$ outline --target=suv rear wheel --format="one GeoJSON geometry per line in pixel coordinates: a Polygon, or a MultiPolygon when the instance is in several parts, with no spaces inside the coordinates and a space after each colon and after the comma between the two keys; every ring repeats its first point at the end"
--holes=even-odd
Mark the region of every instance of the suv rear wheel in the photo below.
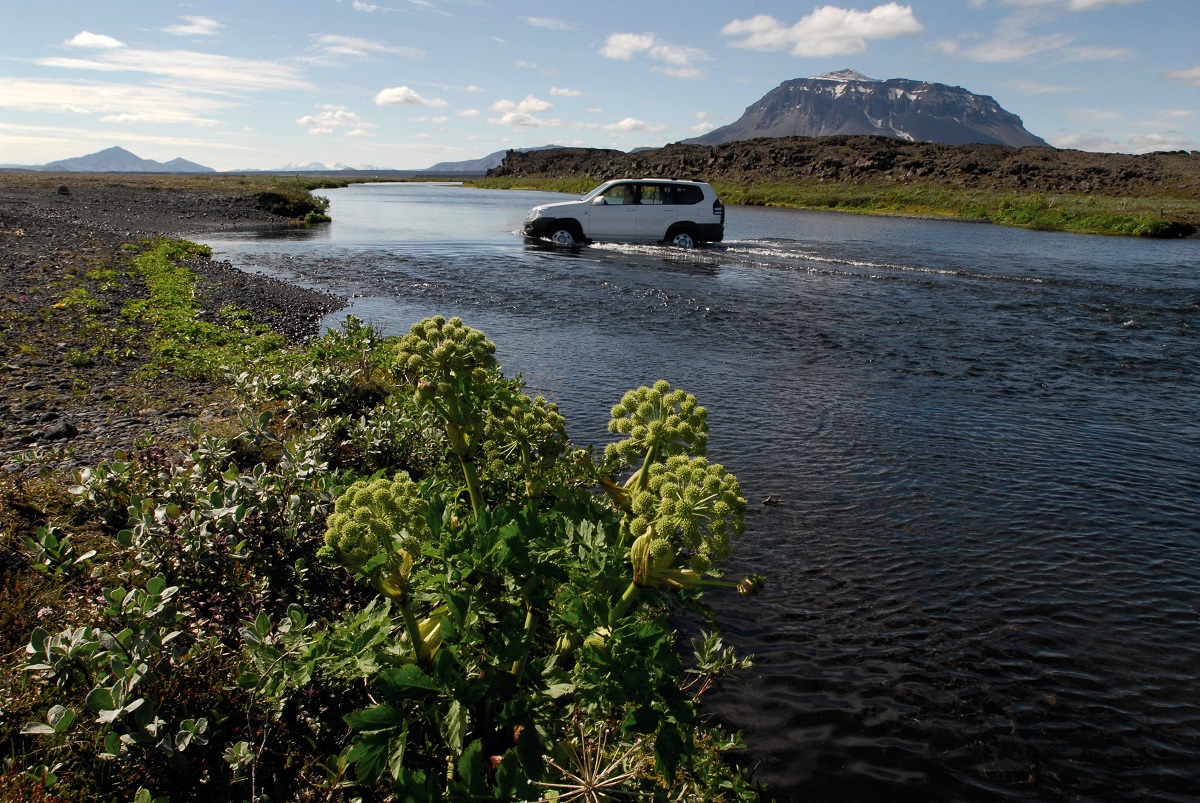
{"type": "Polygon", "coordinates": [[[667,240],[668,244],[681,248],[688,249],[695,247],[698,243],[695,233],[692,229],[677,229],[673,234],[669,234],[667,240]]]}

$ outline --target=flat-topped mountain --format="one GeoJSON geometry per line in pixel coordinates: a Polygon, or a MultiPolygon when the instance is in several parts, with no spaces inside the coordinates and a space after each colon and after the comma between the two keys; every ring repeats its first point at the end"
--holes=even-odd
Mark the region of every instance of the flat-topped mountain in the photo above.
{"type": "Polygon", "coordinates": [[[1020,117],[1003,109],[993,98],[974,94],[963,88],[936,83],[903,79],[876,80],[850,69],[785,82],[748,107],[738,121],[684,142],[711,145],[767,137],[855,135],[881,135],[914,142],[934,142],[955,145],[976,143],[1021,146],[1047,146],[1046,142],[1025,129],[1020,117]]]}

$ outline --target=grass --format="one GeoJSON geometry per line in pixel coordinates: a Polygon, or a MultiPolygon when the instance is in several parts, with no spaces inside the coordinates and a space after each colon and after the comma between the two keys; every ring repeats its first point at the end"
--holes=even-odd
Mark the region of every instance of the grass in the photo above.
{"type": "MultiPolygon", "coordinates": [[[[1200,201],[1168,197],[1118,197],[1078,193],[1032,194],[927,185],[877,186],[831,182],[741,184],[714,182],[713,186],[726,204],[824,210],[873,215],[888,215],[972,220],[1047,231],[1151,237],[1177,237],[1192,234],[1200,227],[1200,201]]],[[[503,178],[474,179],[468,183],[481,188],[538,190],[582,194],[600,182],[599,178],[503,178]]]]}

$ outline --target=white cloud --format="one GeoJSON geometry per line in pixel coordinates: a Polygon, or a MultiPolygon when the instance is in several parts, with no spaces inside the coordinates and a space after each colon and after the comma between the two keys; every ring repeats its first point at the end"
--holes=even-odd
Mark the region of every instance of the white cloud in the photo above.
{"type": "Polygon", "coordinates": [[[745,20],[734,20],[722,28],[721,34],[740,38],[730,43],[734,46],[759,51],[789,50],[795,56],[825,56],[860,53],[866,49],[867,41],[873,39],[888,39],[921,32],[923,27],[913,14],[912,7],[892,2],[864,11],[845,9],[830,5],[816,7],[812,12],[790,27],[769,15],[757,15],[745,20]]]}
{"type": "Polygon", "coordinates": [[[1072,134],[1049,138],[1050,142],[1057,147],[1099,152],[1146,153],[1157,151],[1182,150],[1193,150],[1198,147],[1195,140],[1178,132],[1169,131],[1133,135],[1121,134],[1111,135],[1103,133],[1072,134]]]}
{"type": "Polygon", "coordinates": [[[582,91],[573,89],[557,87],[551,87],[549,91],[551,96],[566,97],[578,97],[582,95],[582,91]]]}
{"type": "Polygon", "coordinates": [[[1122,119],[1122,115],[1117,112],[1107,110],[1088,108],[1070,108],[1064,110],[1064,114],[1071,119],[1078,121],[1084,124],[1095,125],[1122,119]]]}
{"type": "Polygon", "coordinates": [[[0,78],[0,107],[27,112],[96,115],[113,122],[131,122],[185,124],[208,126],[216,123],[211,115],[234,104],[215,95],[192,95],[182,89],[162,86],[142,86],[96,82],[58,82],[36,79],[0,78]]]}
{"type": "Polygon", "coordinates": [[[475,118],[479,117],[481,113],[478,109],[471,108],[469,109],[465,109],[457,113],[460,117],[469,118],[475,118]]]}
{"type": "Polygon", "coordinates": [[[465,88],[466,92],[473,94],[483,93],[485,90],[478,86],[474,85],[470,85],[465,88]]]}
{"type": "Polygon", "coordinates": [[[423,105],[433,107],[443,107],[447,105],[447,101],[437,98],[425,98],[407,86],[398,86],[381,90],[375,97],[374,102],[379,106],[398,105],[423,105]]]}
{"type": "Polygon", "coordinates": [[[1066,34],[1054,34],[1045,36],[1024,38],[1018,36],[1010,37],[1006,36],[993,39],[963,50],[961,54],[970,60],[987,63],[993,63],[1017,60],[1066,47],[1074,38],[1066,34]]]}
{"type": "Polygon", "coordinates": [[[648,50],[653,46],[656,39],[653,34],[620,33],[607,36],[605,46],[598,52],[603,56],[611,59],[628,61],[632,59],[634,55],[648,50]]]}
{"type": "Polygon", "coordinates": [[[215,35],[222,25],[213,19],[200,16],[187,16],[183,17],[186,23],[174,25],[163,29],[165,32],[177,35],[208,36],[215,35]]]}
{"type": "Polygon", "coordinates": [[[652,60],[664,62],[667,66],[655,67],[655,70],[674,77],[687,78],[702,77],[702,72],[696,67],[696,62],[707,59],[707,53],[702,49],[672,44],[659,39],[655,34],[617,33],[608,36],[598,54],[614,60],[630,61],[637,55],[644,55],[652,60]]]}
{"type": "Polygon", "coordinates": [[[73,47],[83,47],[101,49],[112,49],[125,47],[124,43],[112,37],[99,34],[95,34],[87,31],[83,31],[65,42],[66,45],[73,47]]]}
{"type": "Polygon", "coordinates": [[[356,11],[367,13],[374,12],[380,10],[380,6],[375,5],[364,2],[361,0],[353,0],[352,4],[352,8],[356,11]]]}
{"type": "Polygon", "coordinates": [[[1070,47],[1063,50],[1064,61],[1072,62],[1091,61],[1109,61],[1125,59],[1134,55],[1134,51],[1128,48],[1077,47],[1070,47]]]}
{"type": "Polygon", "coordinates": [[[308,88],[310,84],[298,74],[294,67],[276,62],[248,59],[190,51],[163,51],[116,49],[100,53],[91,59],[55,58],[36,59],[36,63],[42,66],[105,72],[142,72],[179,80],[210,93],[308,88]]]}
{"type": "Polygon", "coordinates": [[[579,26],[574,23],[556,18],[544,17],[535,17],[525,16],[521,18],[529,26],[541,29],[563,31],[576,30],[579,26]]]}
{"type": "Polygon", "coordinates": [[[309,134],[331,134],[335,129],[346,128],[350,129],[347,135],[361,136],[377,126],[365,122],[355,113],[343,106],[327,105],[317,107],[321,110],[315,115],[306,115],[296,120],[298,124],[309,129],[309,134]]]}
{"type": "Polygon", "coordinates": [[[651,124],[631,117],[627,117],[619,122],[602,126],[604,130],[624,133],[643,132],[659,133],[669,130],[669,126],[658,124],[651,124]]]}
{"type": "Polygon", "coordinates": [[[1174,81],[1180,82],[1186,85],[1200,87],[1200,66],[1191,68],[1176,70],[1167,73],[1166,77],[1174,81]]]}
{"type": "Polygon", "coordinates": [[[414,48],[393,46],[374,40],[364,38],[330,34],[317,37],[316,46],[324,54],[330,56],[340,56],[367,57],[376,53],[385,53],[397,55],[416,60],[424,59],[426,54],[422,49],[414,48]]]}
{"type": "Polygon", "coordinates": [[[523,113],[532,113],[544,111],[553,108],[553,104],[529,94],[525,99],[517,102],[506,99],[502,99],[496,102],[490,107],[491,111],[506,113],[516,112],[523,113]]]}
{"type": "Polygon", "coordinates": [[[519,112],[509,112],[497,118],[488,118],[488,122],[494,124],[515,127],[557,127],[563,124],[561,120],[553,119],[542,119],[530,114],[519,112]]]}
{"type": "Polygon", "coordinates": [[[562,121],[557,119],[545,119],[536,117],[535,113],[549,110],[554,106],[546,101],[531,95],[518,102],[505,99],[496,102],[490,107],[490,111],[499,112],[501,116],[494,118],[488,118],[488,122],[493,124],[516,127],[553,127],[563,125],[562,121]]]}

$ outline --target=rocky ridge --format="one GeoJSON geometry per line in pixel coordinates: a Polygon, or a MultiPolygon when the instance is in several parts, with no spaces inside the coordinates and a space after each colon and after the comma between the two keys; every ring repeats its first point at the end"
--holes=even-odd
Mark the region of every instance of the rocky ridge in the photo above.
{"type": "Polygon", "coordinates": [[[1095,192],[1107,195],[1146,196],[1150,195],[1200,199],[1200,152],[1174,151],[1137,155],[1090,152],[1043,147],[1016,147],[978,144],[954,146],[928,142],[910,142],[882,136],[830,136],[765,138],[714,145],[675,143],[663,148],[626,153],[618,150],[574,148],[525,152],[509,151],[500,167],[489,170],[488,176],[563,178],[587,176],[601,180],[631,176],[663,176],[740,184],[812,182],[840,182],[865,185],[917,184],[1025,192],[1095,192]]]}

